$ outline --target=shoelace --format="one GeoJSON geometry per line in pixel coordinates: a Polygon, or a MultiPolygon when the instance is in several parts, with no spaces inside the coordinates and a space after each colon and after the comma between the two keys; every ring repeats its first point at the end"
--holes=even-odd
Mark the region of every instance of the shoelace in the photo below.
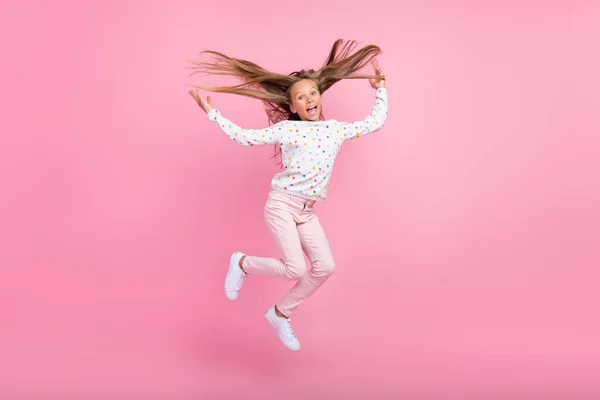
{"type": "Polygon", "coordinates": [[[284,321],[284,328],[287,336],[291,338],[295,338],[295,334],[292,329],[291,327],[291,323],[289,319],[285,320],[284,321]]]}
{"type": "Polygon", "coordinates": [[[241,272],[243,273],[239,275],[237,281],[236,279],[235,284],[236,290],[239,290],[242,286],[245,278],[247,274],[245,272],[241,272]]]}

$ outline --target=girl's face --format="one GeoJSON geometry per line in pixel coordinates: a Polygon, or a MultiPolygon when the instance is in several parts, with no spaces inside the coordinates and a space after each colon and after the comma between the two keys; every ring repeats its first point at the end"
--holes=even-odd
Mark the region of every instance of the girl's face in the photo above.
{"type": "Polygon", "coordinates": [[[316,84],[312,79],[303,79],[293,85],[290,91],[291,102],[290,106],[290,110],[294,113],[298,114],[301,119],[305,121],[316,121],[320,120],[321,112],[321,97],[316,84]]]}

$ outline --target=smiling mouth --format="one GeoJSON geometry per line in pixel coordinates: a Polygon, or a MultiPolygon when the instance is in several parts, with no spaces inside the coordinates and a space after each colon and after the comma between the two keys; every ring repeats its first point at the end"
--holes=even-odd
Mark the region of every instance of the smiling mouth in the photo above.
{"type": "Polygon", "coordinates": [[[317,114],[317,106],[315,105],[312,106],[307,109],[307,111],[308,115],[312,116],[316,116],[317,114]]]}

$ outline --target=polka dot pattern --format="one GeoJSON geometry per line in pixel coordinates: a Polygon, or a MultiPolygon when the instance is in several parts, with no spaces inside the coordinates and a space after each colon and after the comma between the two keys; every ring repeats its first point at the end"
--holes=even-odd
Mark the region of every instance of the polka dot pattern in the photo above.
{"type": "Polygon", "coordinates": [[[268,145],[277,145],[281,148],[284,171],[276,175],[272,181],[272,189],[277,190],[282,190],[301,197],[318,201],[324,201],[327,197],[327,190],[335,159],[342,145],[346,141],[367,135],[382,128],[387,117],[388,105],[387,89],[380,88],[376,90],[376,98],[372,111],[364,120],[351,123],[341,122],[331,120],[314,122],[310,121],[282,121],[270,127],[262,129],[243,129],[226,118],[222,116],[218,110],[212,109],[208,114],[208,118],[232,140],[238,144],[245,146],[268,145]]]}

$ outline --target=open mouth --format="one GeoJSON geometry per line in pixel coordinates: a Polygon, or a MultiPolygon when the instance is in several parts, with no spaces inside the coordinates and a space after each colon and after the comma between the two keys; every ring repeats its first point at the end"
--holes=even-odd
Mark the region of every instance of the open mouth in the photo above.
{"type": "Polygon", "coordinates": [[[316,116],[317,114],[317,107],[315,104],[307,109],[307,112],[309,116],[316,116]]]}

